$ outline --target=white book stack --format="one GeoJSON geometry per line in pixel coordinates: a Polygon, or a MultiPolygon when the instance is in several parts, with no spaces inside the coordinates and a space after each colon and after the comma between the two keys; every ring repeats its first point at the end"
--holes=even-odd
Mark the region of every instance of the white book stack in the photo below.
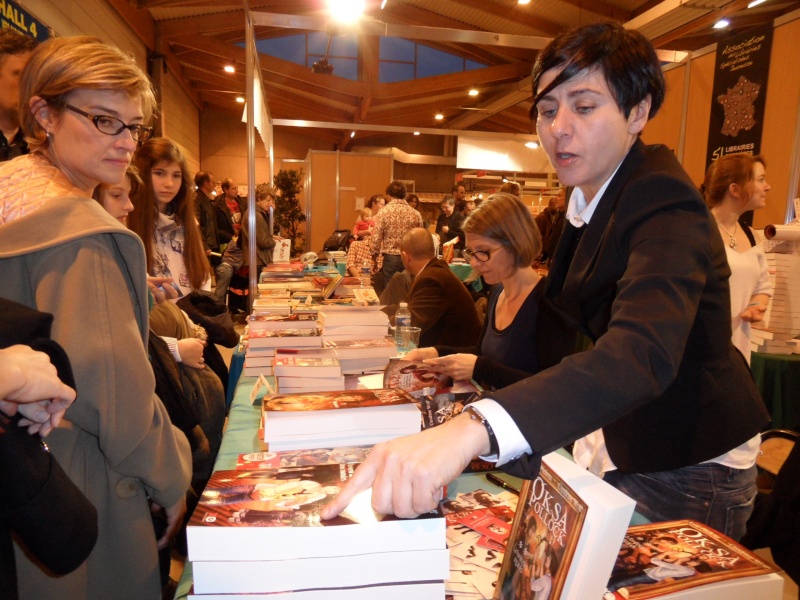
{"type": "Polygon", "coordinates": [[[326,307],[319,310],[318,319],[322,331],[323,341],[355,340],[359,339],[382,338],[388,334],[389,326],[389,320],[387,315],[381,311],[366,307],[352,307],[333,309],[326,307]]]}
{"type": "Polygon", "coordinates": [[[800,334],[800,255],[770,252],[766,254],[771,280],[774,290],[763,320],[758,327],[751,328],[751,340],[754,351],[775,354],[790,354],[798,351],[798,346],[791,340],[800,334]]]}
{"type": "Polygon", "coordinates": [[[275,348],[270,348],[252,349],[248,347],[245,353],[245,358],[243,370],[243,375],[249,377],[257,377],[260,375],[269,376],[273,375],[273,364],[275,353],[275,348]]]}
{"type": "Polygon", "coordinates": [[[332,341],[324,341],[324,348],[335,350],[340,363],[343,374],[347,375],[384,370],[392,357],[397,355],[396,343],[385,336],[376,338],[332,341]]]}
{"type": "Polygon", "coordinates": [[[449,554],[446,544],[446,523],[440,509],[411,520],[377,516],[371,509],[369,492],[360,494],[340,516],[329,521],[320,520],[319,511],[351,476],[357,464],[328,464],[309,467],[268,468],[256,471],[218,471],[213,474],[187,527],[188,550],[193,569],[194,589],[190,597],[199,600],[222,599],[360,600],[443,599],[444,579],[449,575],[449,554]]]}
{"type": "Polygon", "coordinates": [[[269,446],[269,451],[306,450],[320,448],[375,444],[419,432],[421,428],[421,414],[411,395],[401,389],[379,389],[293,393],[282,393],[263,397],[262,404],[263,439],[269,446]]]}
{"type": "Polygon", "coordinates": [[[275,357],[273,364],[273,372],[277,379],[278,393],[287,393],[340,391],[345,389],[345,381],[339,361],[336,357],[306,357],[294,355],[275,357]]]}

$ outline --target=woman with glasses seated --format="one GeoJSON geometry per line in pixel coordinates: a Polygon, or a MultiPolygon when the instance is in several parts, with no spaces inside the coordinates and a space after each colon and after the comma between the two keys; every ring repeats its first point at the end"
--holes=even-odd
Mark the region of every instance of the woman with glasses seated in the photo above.
{"type": "MultiPolygon", "coordinates": [[[[20,598],[83,598],[150,599],[161,598],[156,546],[165,547],[183,520],[191,471],[191,453],[186,437],[172,425],[166,409],[155,393],[155,382],[145,346],[148,338],[148,305],[145,254],[140,240],[91,197],[96,185],[121,182],[138,143],[147,139],[153,131],[146,125],[155,107],[155,97],[148,78],[131,57],[93,37],[51,38],[34,50],[20,80],[20,123],[32,153],[0,165],[0,277],[4,297],[53,316],[51,336],[70,355],[78,398],[64,420],[49,434],[48,445],[63,469],[98,511],[97,544],[85,563],[70,574],[57,578],[16,548],[20,598]],[[158,542],[150,518],[153,503],[165,508],[170,526],[158,542]]],[[[56,523],[72,518],[69,512],[42,516],[56,523]]]]}
{"type": "Polygon", "coordinates": [[[528,208],[515,196],[505,193],[497,193],[488,198],[470,214],[462,227],[467,239],[463,253],[473,267],[492,288],[482,332],[476,346],[463,348],[437,346],[413,350],[406,355],[409,360],[425,360],[436,370],[447,374],[457,380],[474,379],[484,387],[493,389],[504,387],[537,372],[540,368],[536,345],[530,342],[535,339],[542,278],[531,265],[541,250],[541,237],[528,208]]]}

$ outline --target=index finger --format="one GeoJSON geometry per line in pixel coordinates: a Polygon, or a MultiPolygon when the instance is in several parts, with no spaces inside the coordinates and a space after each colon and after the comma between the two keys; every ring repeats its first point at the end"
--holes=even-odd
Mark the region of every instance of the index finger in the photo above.
{"type": "Polygon", "coordinates": [[[371,487],[377,472],[374,462],[368,459],[360,465],[342,489],[333,499],[333,500],[321,509],[320,515],[323,520],[331,519],[339,515],[350,503],[357,494],[371,487]]]}

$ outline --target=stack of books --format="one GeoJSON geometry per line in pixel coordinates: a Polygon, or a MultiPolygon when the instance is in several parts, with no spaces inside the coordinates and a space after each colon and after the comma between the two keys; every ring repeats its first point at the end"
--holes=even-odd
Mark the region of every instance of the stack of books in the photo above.
{"type": "Polygon", "coordinates": [[[356,390],[271,395],[262,399],[263,440],[268,443],[270,451],[300,450],[374,444],[419,432],[421,428],[421,414],[412,396],[403,390],[392,389],[356,390]]]}
{"type": "Polygon", "coordinates": [[[218,471],[213,474],[187,527],[188,556],[193,566],[194,592],[189,598],[204,600],[245,597],[296,600],[395,600],[442,600],[449,569],[445,519],[440,509],[413,519],[377,516],[371,509],[369,492],[359,495],[339,517],[324,522],[319,515],[320,509],[335,496],[352,474],[357,464],[329,464],[300,467],[275,468],[253,471],[218,471]]]}
{"type": "Polygon", "coordinates": [[[289,353],[285,353],[273,359],[273,373],[276,377],[279,393],[292,393],[345,390],[345,381],[339,361],[335,356],[328,357],[322,356],[305,356],[289,353]]]}
{"type": "Polygon", "coordinates": [[[321,328],[324,341],[333,341],[367,339],[378,339],[387,337],[389,327],[389,320],[386,314],[379,310],[379,306],[339,307],[322,307],[318,312],[318,320],[321,328]]]}
{"type": "Polygon", "coordinates": [[[751,329],[751,346],[754,351],[772,354],[785,354],[800,353],[800,347],[794,338],[800,335],[800,255],[770,252],[766,253],[771,280],[774,290],[762,322],[751,329]]]}
{"type": "Polygon", "coordinates": [[[268,376],[273,374],[272,366],[276,348],[294,349],[303,348],[321,348],[322,342],[319,330],[315,327],[300,329],[261,329],[251,330],[242,338],[246,344],[245,359],[243,371],[244,376],[257,376],[261,374],[268,376]]]}
{"type": "Polygon", "coordinates": [[[341,366],[343,374],[348,375],[384,370],[391,358],[397,355],[397,350],[395,341],[384,336],[379,338],[331,341],[324,341],[324,348],[334,350],[341,366]]]}

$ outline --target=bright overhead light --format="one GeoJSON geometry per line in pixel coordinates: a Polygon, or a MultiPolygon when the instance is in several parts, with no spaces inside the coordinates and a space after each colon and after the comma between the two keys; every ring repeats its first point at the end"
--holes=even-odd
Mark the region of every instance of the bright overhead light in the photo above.
{"type": "Polygon", "coordinates": [[[747,6],[748,9],[759,5],[765,2],[767,0],[752,0],[747,6]]]}
{"type": "Polygon", "coordinates": [[[525,144],[526,147],[531,149],[535,149],[539,148],[539,143],[535,141],[530,141],[526,143],[525,144]]]}
{"type": "Polygon", "coordinates": [[[730,21],[726,19],[723,18],[716,22],[713,26],[714,29],[722,29],[726,28],[730,25],[730,21]]]}
{"type": "Polygon", "coordinates": [[[440,112],[442,111],[437,111],[434,118],[438,121],[442,120],[444,119],[444,115],[440,112]]]}
{"type": "Polygon", "coordinates": [[[529,4],[531,0],[517,0],[517,4],[520,5],[525,5],[529,4]]]}
{"type": "Polygon", "coordinates": [[[358,20],[365,10],[365,0],[328,0],[328,9],[330,17],[335,21],[341,23],[352,23],[358,20]]]}
{"type": "Polygon", "coordinates": [[[382,11],[385,7],[387,3],[387,0],[382,0],[380,7],[380,8],[382,11]]]}
{"type": "Polygon", "coordinates": [[[351,138],[354,138],[356,134],[355,130],[354,132],[353,130],[350,135],[351,138]]]}
{"type": "Polygon", "coordinates": [[[413,135],[418,136],[420,135],[420,132],[419,131],[415,131],[414,130],[413,135]]]}
{"type": "Polygon", "coordinates": [[[235,67],[231,65],[228,65],[224,66],[224,71],[228,73],[234,73],[235,71],[235,67]]]}
{"type": "Polygon", "coordinates": [[[468,95],[473,97],[479,95],[479,90],[475,88],[471,88],[468,92],[468,95]]]}
{"type": "Polygon", "coordinates": [[[242,96],[237,96],[236,98],[236,102],[239,103],[245,103],[245,98],[242,96]]]}

